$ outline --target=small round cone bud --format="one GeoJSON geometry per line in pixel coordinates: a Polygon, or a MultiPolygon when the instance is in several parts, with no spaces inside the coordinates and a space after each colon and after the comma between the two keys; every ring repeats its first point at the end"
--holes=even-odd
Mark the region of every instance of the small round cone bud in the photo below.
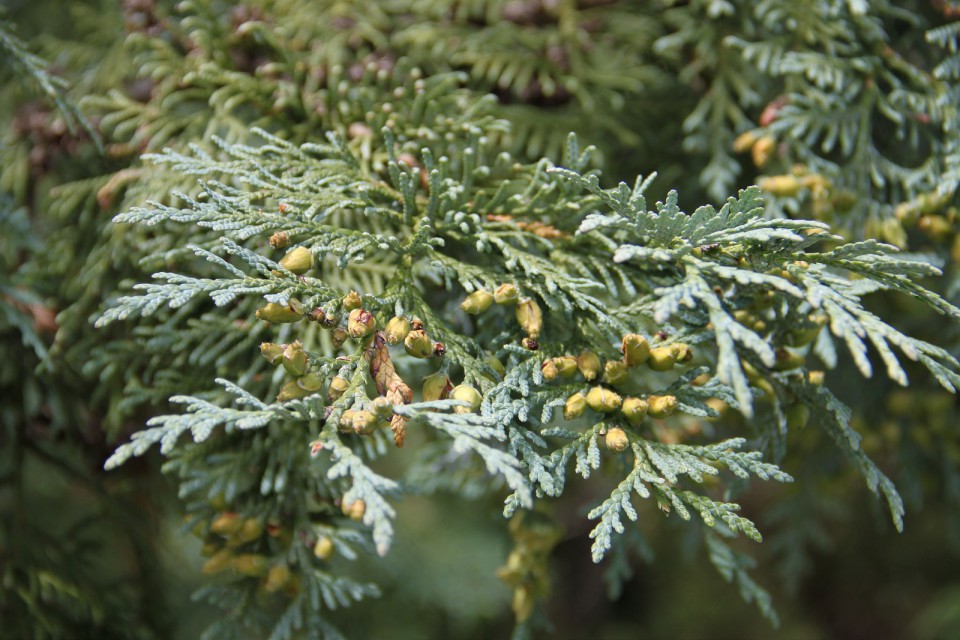
{"type": "Polygon", "coordinates": [[[769,160],[776,146],[775,140],[770,136],[763,136],[756,141],[752,147],[751,151],[753,161],[756,167],[761,168],[765,166],[769,160]]]}
{"type": "Polygon", "coordinates": [[[322,388],[324,380],[317,372],[311,372],[299,377],[296,381],[298,386],[308,392],[313,393],[318,391],[322,388]]]}
{"type": "Polygon", "coordinates": [[[578,369],[587,381],[592,381],[597,378],[600,372],[600,359],[596,354],[590,351],[583,351],[577,359],[578,369]]]}
{"type": "Polygon", "coordinates": [[[340,329],[335,329],[332,333],[331,337],[332,343],[335,348],[340,348],[345,342],[349,336],[346,330],[340,329]]]}
{"type": "Polygon", "coordinates": [[[647,397],[648,413],[652,418],[664,418],[673,414],[678,406],[678,401],[676,397],[671,394],[666,396],[651,396],[647,397]]]}
{"type": "Polygon", "coordinates": [[[348,317],[347,331],[351,337],[358,339],[368,336],[376,329],[376,319],[369,311],[357,308],[351,311],[348,317]]]}
{"type": "Polygon", "coordinates": [[[646,339],[642,336],[638,334],[627,334],[622,341],[621,350],[624,356],[624,361],[627,366],[635,366],[643,363],[648,359],[651,349],[646,339]]]}
{"type": "Polygon", "coordinates": [[[608,449],[615,452],[624,452],[629,446],[629,438],[625,431],[618,426],[607,431],[605,438],[605,443],[608,449]]]}
{"type": "Polygon", "coordinates": [[[482,402],[482,397],[479,391],[472,387],[467,385],[459,385],[452,390],[450,394],[450,399],[468,402],[470,406],[458,406],[454,408],[455,413],[462,414],[474,412],[479,408],[482,402]]]}
{"type": "Polygon", "coordinates": [[[354,432],[360,435],[368,435],[374,432],[381,422],[379,418],[370,411],[366,410],[362,410],[354,413],[352,421],[352,427],[354,432]]]}
{"type": "Polygon", "coordinates": [[[528,336],[535,339],[539,336],[542,330],[543,322],[542,312],[538,304],[531,298],[524,298],[518,302],[516,309],[516,317],[521,327],[528,336]]]}
{"type": "Polygon", "coordinates": [[[351,290],[342,300],[342,304],[345,309],[349,311],[359,309],[362,305],[362,299],[359,293],[353,290],[351,290]]]}
{"type": "Polygon", "coordinates": [[[818,386],[822,386],[825,378],[825,372],[821,370],[808,371],[808,381],[811,385],[818,386]]]}
{"type": "Polygon", "coordinates": [[[587,405],[586,397],[581,393],[576,393],[567,398],[564,406],[563,415],[566,420],[571,420],[581,415],[584,411],[587,405]]]}
{"type": "Polygon", "coordinates": [[[287,233],[283,231],[279,231],[272,234],[269,239],[270,246],[276,249],[282,249],[289,245],[289,237],[287,233]]]}
{"type": "Polygon", "coordinates": [[[638,425],[642,423],[646,417],[648,410],[648,404],[646,400],[635,397],[628,397],[622,403],[621,410],[628,422],[634,425],[638,425]]]}
{"type": "Polygon", "coordinates": [[[509,283],[503,283],[494,291],[494,299],[497,305],[509,305],[516,304],[519,299],[519,292],[516,286],[509,283]]]}
{"type": "Polygon", "coordinates": [[[319,537],[314,546],[313,550],[314,556],[321,560],[328,560],[334,554],[334,543],[329,537],[325,536],[319,537]]]}
{"type": "Polygon", "coordinates": [[[676,343],[671,346],[677,363],[683,363],[688,362],[693,359],[694,354],[692,348],[688,345],[684,343],[676,343]]]}
{"type": "Polygon", "coordinates": [[[290,579],[291,575],[290,568],[284,563],[272,566],[267,575],[264,585],[264,589],[269,593],[273,593],[281,589],[286,586],[290,579]]]}
{"type": "Polygon", "coordinates": [[[796,195],[803,189],[804,185],[802,181],[796,176],[790,175],[777,175],[765,177],[760,179],[757,186],[762,190],[779,197],[791,197],[796,195]]]}
{"type": "Polygon", "coordinates": [[[365,513],[366,505],[364,500],[357,500],[353,502],[344,502],[341,506],[342,512],[347,516],[356,521],[361,521],[365,513]]]}
{"type": "Polygon", "coordinates": [[[783,371],[797,368],[802,366],[805,361],[805,356],[791,352],[785,349],[781,349],[776,352],[776,359],[773,369],[777,371],[783,371]]]}
{"type": "Polygon", "coordinates": [[[243,575],[257,577],[264,576],[268,570],[268,562],[265,556],[257,554],[241,554],[234,557],[231,562],[232,569],[243,575]]]}
{"type": "Polygon", "coordinates": [[[282,364],[284,368],[290,375],[298,377],[305,374],[308,364],[308,358],[299,340],[297,340],[285,348],[283,354],[282,364]]]}
{"type": "Polygon", "coordinates": [[[620,395],[613,391],[600,386],[595,386],[588,391],[586,398],[586,402],[589,407],[595,411],[607,413],[615,411],[621,407],[622,399],[620,395]]]}
{"type": "Polygon", "coordinates": [[[622,384],[628,380],[629,375],[627,365],[621,361],[608,361],[604,367],[604,373],[602,379],[604,383],[615,386],[622,384]]]}
{"type": "Polygon", "coordinates": [[[539,343],[537,339],[530,336],[525,336],[521,341],[521,345],[526,349],[531,351],[535,351],[539,349],[539,343]]]}
{"type": "Polygon", "coordinates": [[[548,359],[542,363],[541,368],[543,377],[547,381],[551,381],[555,379],[559,376],[559,370],[555,361],[555,359],[548,359]]]}
{"type": "Polygon", "coordinates": [[[340,398],[349,386],[348,380],[338,376],[331,379],[328,392],[328,399],[333,402],[340,398]]]}
{"type": "Polygon", "coordinates": [[[371,412],[379,418],[383,420],[387,420],[391,418],[393,414],[393,404],[385,396],[379,396],[371,401],[371,412]]]}
{"type": "Polygon", "coordinates": [[[422,393],[424,401],[433,401],[446,399],[453,388],[452,384],[448,377],[444,374],[437,373],[426,377],[423,380],[422,393]]]}
{"type": "Polygon", "coordinates": [[[480,314],[490,308],[494,301],[494,295],[484,289],[480,289],[473,292],[466,297],[461,304],[461,309],[467,313],[474,315],[480,314]]]}
{"type": "Polygon", "coordinates": [[[246,518],[243,521],[239,530],[233,536],[239,544],[245,544],[258,539],[263,535],[264,529],[263,523],[259,520],[255,518],[246,518]]]}
{"type": "Polygon", "coordinates": [[[437,357],[441,357],[445,355],[446,351],[445,343],[440,342],[435,342],[433,345],[433,355],[437,357]]]}
{"type": "Polygon", "coordinates": [[[667,346],[652,348],[647,363],[650,369],[660,372],[667,371],[673,369],[676,363],[676,354],[672,347],[667,346]]]}
{"type": "Polygon", "coordinates": [[[270,364],[275,366],[279,365],[283,357],[284,349],[284,345],[265,342],[260,344],[261,354],[270,364]]]}
{"type": "Polygon", "coordinates": [[[506,372],[505,366],[503,364],[496,356],[489,352],[486,352],[482,361],[492,369],[501,377],[505,376],[506,372]]]}
{"type": "Polygon", "coordinates": [[[321,325],[324,329],[332,329],[337,326],[339,320],[338,315],[329,310],[325,310],[322,317],[320,321],[321,325]]]}
{"type": "Polygon", "coordinates": [[[210,524],[210,532],[216,534],[226,536],[232,535],[239,531],[242,526],[243,522],[239,515],[233,512],[226,512],[218,515],[210,524]]]}
{"type": "Polygon", "coordinates": [[[410,323],[406,318],[400,317],[393,317],[388,321],[384,331],[384,338],[387,343],[391,345],[396,345],[402,342],[410,330],[410,323]]]}
{"type": "Polygon", "coordinates": [[[737,153],[742,153],[751,149],[758,139],[755,133],[748,131],[743,133],[742,133],[736,137],[733,143],[733,150],[737,153]]]}
{"type": "Polygon", "coordinates": [[[276,303],[269,303],[256,311],[256,318],[272,323],[291,323],[299,321],[303,318],[303,314],[289,305],[283,305],[276,303]]]}
{"type": "Polygon", "coordinates": [[[308,320],[322,324],[326,318],[326,313],[321,307],[317,307],[312,310],[308,312],[307,317],[308,320]]]}
{"type": "Polygon", "coordinates": [[[228,549],[222,549],[207,560],[202,567],[202,571],[204,575],[214,575],[223,571],[230,567],[234,555],[232,551],[228,549]]]}
{"type": "Polygon", "coordinates": [[[418,358],[429,358],[433,353],[433,344],[429,338],[423,330],[413,330],[408,333],[404,339],[404,346],[407,353],[413,357],[418,358]]]}
{"type": "Polygon", "coordinates": [[[301,246],[294,249],[287,253],[279,262],[280,266],[297,275],[302,275],[314,266],[314,259],[312,253],[306,248],[301,246]]]}
{"type": "Polygon", "coordinates": [[[414,331],[426,331],[422,320],[417,317],[413,317],[410,323],[410,329],[414,331]]]}
{"type": "Polygon", "coordinates": [[[561,377],[571,377],[578,372],[578,367],[577,358],[570,356],[563,356],[552,359],[556,366],[561,377]]]}
{"type": "Polygon", "coordinates": [[[285,383],[278,394],[277,399],[278,402],[285,402],[293,400],[305,398],[311,394],[311,392],[300,387],[297,380],[291,380],[285,383]]]}
{"type": "Polygon", "coordinates": [[[353,432],[353,418],[357,412],[353,410],[346,410],[341,413],[338,424],[338,431],[345,433],[353,432]]]}

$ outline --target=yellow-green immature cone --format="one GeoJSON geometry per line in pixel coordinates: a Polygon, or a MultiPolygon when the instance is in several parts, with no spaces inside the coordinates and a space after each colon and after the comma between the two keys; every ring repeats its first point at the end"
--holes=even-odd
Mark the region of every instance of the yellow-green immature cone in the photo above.
{"type": "Polygon", "coordinates": [[[821,370],[815,370],[810,372],[809,370],[807,378],[809,383],[815,386],[822,386],[825,378],[825,372],[821,370]]]}
{"type": "Polygon", "coordinates": [[[352,427],[354,432],[360,435],[369,435],[375,431],[381,420],[369,410],[362,410],[354,413],[352,420],[352,427]]]}
{"type": "Polygon", "coordinates": [[[368,336],[376,329],[376,319],[369,311],[359,308],[351,311],[348,317],[347,331],[351,337],[358,339],[368,336]]]}
{"type": "Polygon", "coordinates": [[[446,399],[453,388],[451,381],[445,374],[438,373],[425,377],[423,380],[422,393],[424,401],[433,401],[446,399]]]}
{"type": "Polygon", "coordinates": [[[648,414],[654,418],[664,418],[673,414],[678,406],[678,401],[676,397],[672,395],[662,396],[656,396],[652,395],[647,398],[648,410],[648,414]]]}
{"type": "Polygon", "coordinates": [[[622,340],[621,351],[624,357],[623,360],[627,366],[635,366],[643,363],[648,359],[651,349],[646,339],[642,336],[638,334],[626,334],[622,340]]]}
{"type": "Polygon", "coordinates": [[[570,377],[574,375],[578,372],[578,367],[577,358],[570,356],[562,356],[553,359],[556,366],[561,377],[570,377]]]}
{"type": "Polygon", "coordinates": [[[608,430],[605,436],[605,443],[608,449],[615,452],[624,452],[629,446],[629,438],[624,430],[618,427],[611,428],[613,429],[608,430]]]}
{"type": "Polygon", "coordinates": [[[339,420],[338,427],[339,432],[348,433],[353,431],[353,419],[357,412],[353,410],[346,410],[341,413],[339,420]]]}
{"type": "Polygon", "coordinates": [[[410,330],[410,323],[406,318],[400,317],[392,317],[387,323],[384,333],[384,338],[387,343],[391,345],[396,345],[402,342],[410,330]]]}
{"type": "Polygon", "coordinates": [[[340,398],[349,386],[348,380],[338,376],[331,379],[328,392],[328,399],[332,402],[340,398]]]}
{"type": "Polygon", "coordinates": [[[340,348],[345,342],[349,336],[347,331],[338,328],[333,331],[331,335],[331,339],[332,343],[335,348],[340,348]]]}
{"type": "Polygon", "coordinates": [[[578,367],[581,373],[587,381],[592,381],[597,378],[600,372],[600,359],[596,354],[590,351],[583,351],[577,359],[578,367]]]}
{"type": "Polygon", "coordinates": [[[391,418],[393,414],[393,403],[384,396],[379,396],[371,401],[371,412],[379,418],[383,420],[387,420],[391,418]]]}
{"type": "Polygon", "coordinates": [[[496,356],[489,352],[484,353],[483,362],[489,366],[502,378],[506,373],[505,366],[496,356]]]}
{"type": "Polygon", "coordinates": [[[643,399],[635,397],[628,397],[622,402],[621,410],[627,421],[634,425],[638,425],[642,423],[646,417],[648,412],[648,402],[643,399]]]}
{"type": "Polygon", "coordinates": [[[358,309],[362,306],[362,299],[359,293],[353,290],[351,290],[342,300],[343,307],[347,310],[350,311],[358,309]]]}
{"type": "Polygon", "coordinates": [[[241,554],[234,557],[230,564],[233,569],[242,575],[259,577],[265,575],[268,570],[268,562],[265,556],[257,554],[241,554]]]}
{"type": "Polygon", "coordinates": [[[775,363],[773,369],[777,371],[783,371],[797,368],[803,365],[805,361],[805,356],[791,352],[785,349],[777,350],[775,363]]]}
{"type": "Polygon", "coordinates": [[[555,359],[547,359],[541,365],[542,375],[546,381],[551,381],[555,379],[559,376],[559,370],[555,361],[555,359]]]}
{"type": "Polygon", "coordinates": [[[281,563],[270,568],[263,588],[269,593],[273,593],[283,588],[288,582],[291,576],[290,568],[285,563],[281,563]]]}
{"type": "Polygon", "coordinates": [[[294,309],[289,305],[283,305],[276,303],[269,303],[256,311],[256,318],[272,323],[291,323],[299,321],[303,318],[303,314],[294,309]]]}
{"type": "Polygon", "coordinates": [[[519,291],[515,285],[508,283],[503,283],[494,291],[494,300],[499,305],[507,305],[516,304],[519,299],[519,291]]]}
{"type": "Polygon", "coordinates": [[[760,179],[757,186],[762,190],[780,197],[789,197],[798,194],[802,189],[804,185],[798,177],[791,175],[776,175],[765,177],[760,179]]]}
{"type": "Polygon", "coordinates": [[[461,304],[461,309],[467,313],[474,315],[480,314],[490,308],[494,301],[494,295],[483,288],[473,292],[466,297],[461,304]]]}
{"type": "Polygon", "coordinates": [[[233,536],[237,543],[244,544],[251,542],[258,539],[263,535],[264,529],[263,523],[259,520],[255,518],[246,518],[243,521],[239,530],[233,536]]]}
{"type": "Polygon", "coordinates": [[[564,418],[567,420],[571,420],[582,415],[587,405],[586,398],[583,393],[576,393],[567,398],[563,411],[564,418]]]}
{"type": "Polygon", "coordinates": [[[524,298],[517,303],[516,312],[517,320],[521,327],[528,336],[535,339],[539,336],[542,330],[543,322],[542,312],[538,304],[531,298],[524,298]]]}
{"type": "Polygon", "coordinates": [[[676,362],[681,363],[689,362],[694,356],[692,348],[685,343],[676,343],[671,345],[675,358],[676,362]]]}
{"type": "Polygon", "coordinates": [[[345,515],[356,521],[361,521],[365,513],[366,504],[363,499],[352,502],[346,502],[342,503],[341,508],[344,514],[345,515]]]}
{"type": "Polygon", "coordinates": [[[604,367],[604,373],[602,379],[604,383],[615,386],[625,383],[629,376],[627,365],[621,361],[608,361],[604,367]]]}
{"type": "Polygon", "coordinates": [[[600,386],[595,386],[589,390],[586,396],[586,402],[589,407],[595,411],[607,413],[615,411],[621,407],[622,399],[620,395],[613,391],[600,386]]]}
{"type": "Polygon", "coordinates": [[[647,364],[652,370],[660,372],[667,371],[673,369],[676,363],[676,354],[671,346],[667,346],[653,348],[647,361],[647,364]]]}
{"type": "Polygon", "coordinates": [[[282,364],[285,370],[291,375],[297,377],[305,375],[308,363],[308,358],[299,340],[290,344],[284,349],[283,354],[282,364]]]}
{"type": "Polygon", "coordinates": [[[272,365],[279,365],[283,357],[284,350],[284,346],[279,344],[264,342],[260,346],[262,356],[272,365]]]}
{"type": "Polygon", "coordinates": [[[243,521],[238,514],[231,512],[226,512],[218,515],[210,524],[210,532],[216,534],[226,536],[232,535],[242,528],[243,521]]]}
{"type": "Polygon", "coordinates": [[[297,384],[303,389],[311,393],[318,392],[322,387],[324,381],[317,372],[310,372],[300,377],[296,380],[297,384]]]}
{"type": "Polygon", "coordinates": [[[328,560],[334,554],[334,543],[328,536],[320,536],[317,540],[313,548],[313,552],[316,557],[321,560],[328,560]]]}
{"type": "Polygon", "coordinates": [[[407,353],[413,357],[418,358],[429,358],[433,353],[433,343],[423,330],[413,330],[408,333],[404,339],[404,346],[407,353]]]}
{"type": "Polygon", "coordinates": [[[306,247],[297,247],[286,254],[279,262],[280,266],[297,275],[301,275],[307,272],[314,264],[314,259],[312,254],[306,247]]]}
{"type": "Polygon", "coordinates": [[[228,549],[222,549],[207,560],[202,567],[202,573],[205,575],[214,575],[223,571],[230,567],[234,555],[232,551],[228,549]]]}
{"type": "Polygon", "coordinates": [[[479,391],[472,387],[467,385],[459,385],[452,390],[450,394],[450,399],[459,400],[469,403],[469,406],[458,406],[454,408],[455,413],[462,414],[474,412],[479,408],[482,402],[482,397],[479,391]]]}
{"type": "Polygon", "coordinates": [[[285,383],[278,394],[277,399],[278,402],[286,402],[292,400],[305,398],[311,394],[312,392],[302,388],[299,384],[297,380],[291,380],[285,383]]]}

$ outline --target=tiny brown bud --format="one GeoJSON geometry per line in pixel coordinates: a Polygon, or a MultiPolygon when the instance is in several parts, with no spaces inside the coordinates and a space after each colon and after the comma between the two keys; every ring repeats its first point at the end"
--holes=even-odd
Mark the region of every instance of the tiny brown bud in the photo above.
{"type": "Polygon", "coordinates": [[[285,248],[289,243],[289,237],[287,233],[283,231],[277,231],[270,236],[269,241],[270,246],[276,249],[285,248]]]}

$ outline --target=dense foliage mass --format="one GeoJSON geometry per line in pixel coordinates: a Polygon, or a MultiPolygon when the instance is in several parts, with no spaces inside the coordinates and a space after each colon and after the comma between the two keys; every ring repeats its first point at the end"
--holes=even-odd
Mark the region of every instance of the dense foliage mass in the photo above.
{"type": "MultiPolygon", "coordinates": [[[[420,544],[469,538],[477,509],[501,513],[500,590],[511,601],[517,638],[550,629],[551,590],[568,541],[583,540],[614,597],[631,588],[636,565],[678,532],[775,625],[775,601],[751,571],[759,554],[794,588],[808,579],[816,554],[830,547],[843,504],[861,504],[853,473],[880,499],[896,531],[909,511],[960,525],[960,479],[953,395],[960,386],[957,325],[958,36],[953,5],[919,3],[573,0],[325,2],[274,0],[248,2],[125,0],[120,6],[72,4],[64,25],[44,13],[45,3],[13,5],[0,23],[5,131],[0,152],[0,333],[3,337],[0,559],[4,559],[0,627],[33,637],[163,637],[177,626],[153,603],[165,589],[161,530],[172,507],[150,502],[159,492],[153,466],[132,460],[158,449],[185,511],[183,529],[203,547],[201,598],[227,611],[207,628],[208,637],[340,637],[379,628],[342,610],[376,611],[380,581],[427,597],[444,589],[412,577],[390,579],[405,509],[435,509],[420,544]],[[125,551],[104,559],[103,544],[125,551]]],[[[499,601],[475,585],[471,604],[437,605],[462,635],[481,632],[499,601]]],[[[947,587],[916,628],[950,628],[947,587]]],[[[461,548],[440,562],[477,571],[461,548]]],[[[693,566],[668,578],[684,589],[700,574],[693,566]]],[[[850,521],[850,535],[870,537],[869,526],[850,521]]]]}

